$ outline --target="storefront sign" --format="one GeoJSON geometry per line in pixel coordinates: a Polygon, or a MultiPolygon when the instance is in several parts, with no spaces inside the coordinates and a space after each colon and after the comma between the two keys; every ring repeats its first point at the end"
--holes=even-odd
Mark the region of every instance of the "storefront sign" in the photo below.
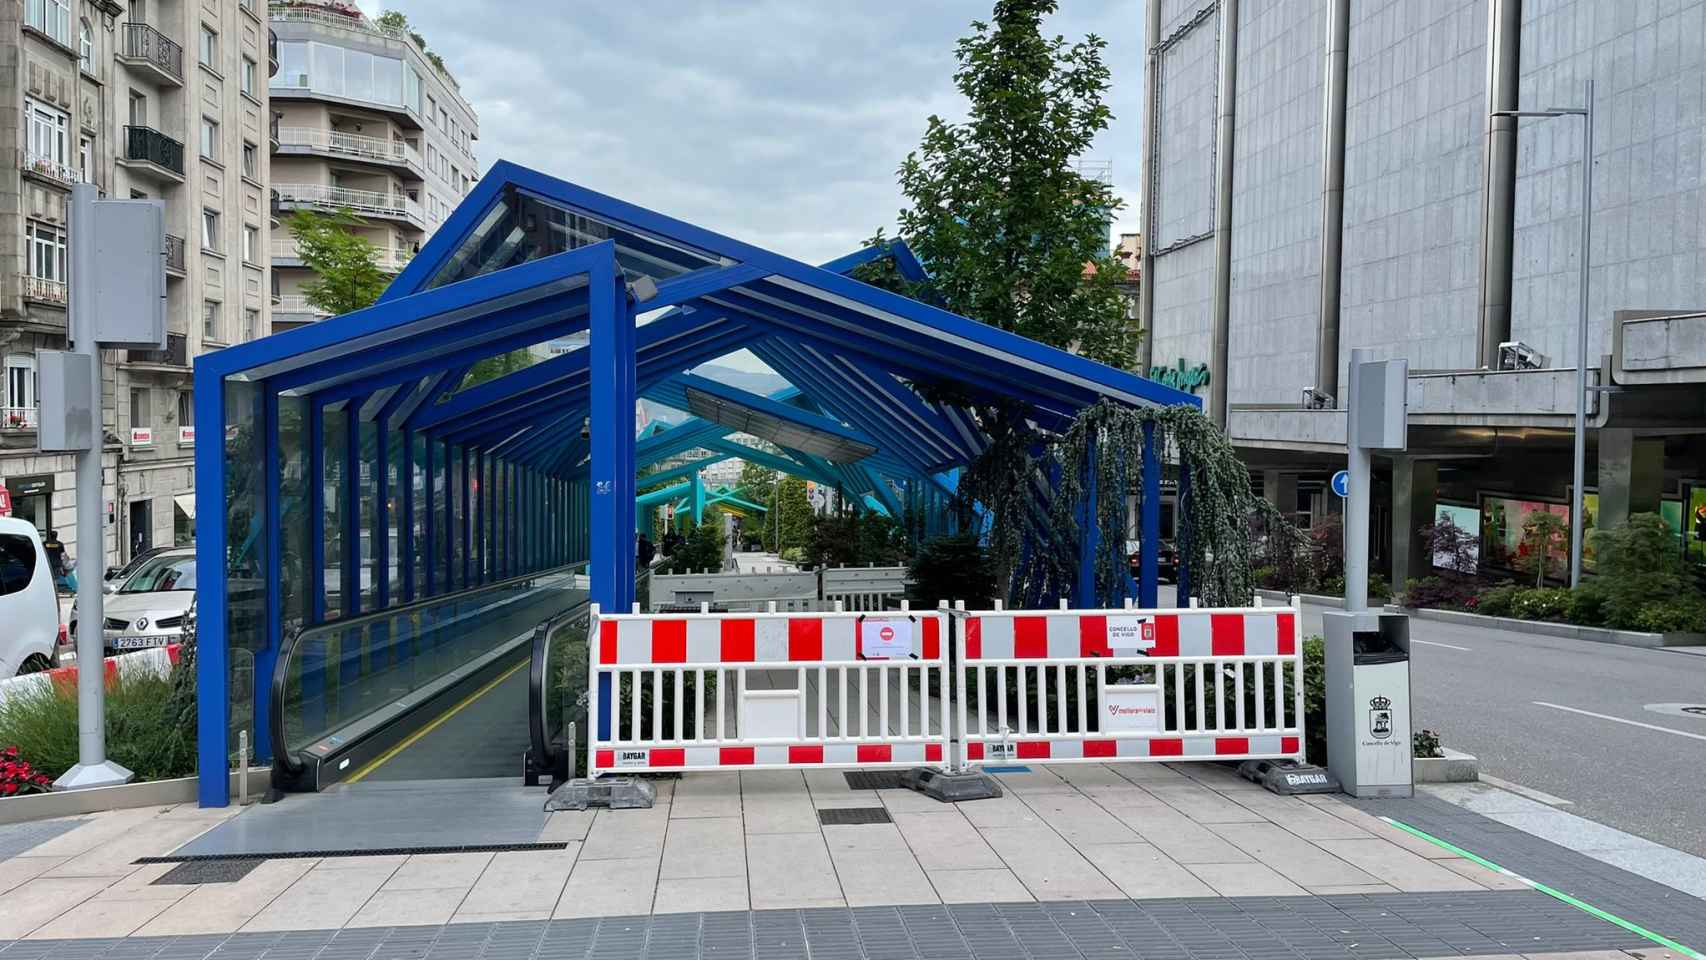
{"type": "Polygon", "coordinates": [[[8,478],[5,482],[5,486],[14,499],[37,496],[45,496],[50,494],[54,491],[53,475],[30,475],[8,478]]]}
{"type": "Polygon", "coordinates": [[[1190,365],[1184,358],[1180,358],[1175,366],[1158,365],[1150,368],[1149,379],[1170,387],[1194,394],[1210,383],[1211,371],[1206,363],[1190,365]]]}

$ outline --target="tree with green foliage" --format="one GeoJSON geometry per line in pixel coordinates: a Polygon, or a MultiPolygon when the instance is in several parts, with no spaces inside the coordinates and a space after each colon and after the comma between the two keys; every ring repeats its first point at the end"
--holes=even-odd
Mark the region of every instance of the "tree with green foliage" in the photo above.
{"type": "Polygon", "coordinates": [[[377,265],[377,247],[352,229],[369,225],[346,209],[331,214],[298,209],[285,223],[294,235],[300,259],[316,276],[303,284],[303,292],[309,303],[336,316],[362,309],[374,303],[390,282],[391,276],[377,265]]]}
{"type": "Polygon", "coordinates": [[[703,522],[693,526],[686,532],[682,543],[659,569],[667,573],[720,572],[723,566],[725,543],[723,513],[715,508],[708,508],[703,515],[703,522]]]}
{"type": "Polygon", "coordinates": [[[1534,572],[1536,587],[1543,586],[1547,576],[1561,566],[1560,561],[1569,543],[1569,526],[1563,518],[1549,511],[1539,510],[1529,514],[1523,524],[1518,561],[1521,569],[1534,572]]]}
{"type": "Polygon", "coordinates": [[[462,383],[463,389],[517,372],[531,366],[540,360],[539,355],[526,347],[506,353],[484,358],[474,364],[469,370],[462,383]]]}
{"type": "Polygon", "coordinates": [[[931,271],[931,290],[947,310],[1126,369],[1134,361],[1137,330],[1131,325],[1119,283],[1127,273],[1109,250],[1109,222],[1121,205],[1108,183],[1081,175],[1076,164],[1113,117],[1105,101],[1111,74],[1101,55],[1107,42],[1093,34],[1075,43],[1042,34],[1041,19],[1055,12],[1058,0],[997,0],[991,21],[973,21],[971,34],[957,42],[955,84],[969,103],[967,121],[955,124],[931,115],[920,148],[907,156],[899,171],[900,186],[909,204],[899,215],[900,235],[931,271]]]}
{"type": "Polygon", "coordinates": [[[787,550],[804,551],[810,544],[814,512],[806,494],[806,480],[794,477],[782,477],[774,487],[769,507],[771,515],[769,519],[776,540],[770,548],[780,555],[787,550]]]}
{"type": "MultiPolygon", "coordinates": [[[[751,502],[767,506],[773,502],[778,472],[751,461],[744,461],[737,486],[744,491],[743,497],[751,502]]],[[[768,551],[774,550],[775,524],[767,513],[753,518],[744,528],[747,536],[757,538],[762,549],[768,551]]]]}

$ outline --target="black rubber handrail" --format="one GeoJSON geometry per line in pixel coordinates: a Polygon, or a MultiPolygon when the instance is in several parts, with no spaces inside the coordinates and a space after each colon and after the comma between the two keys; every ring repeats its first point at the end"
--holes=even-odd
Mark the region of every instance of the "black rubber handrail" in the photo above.
{"type": "Polygon", "coordinates": [[[545,577],[567,573],[586,566],[586,561],[529,573],[457,593],[441,595],[350,618],[324,622],[284,638],[271,677],[268,734],[272,747],[274,765],[290,776],[299,775],[305,767],[286,744],[284,708],[290,665],[304,638],[316,634],[362,627],[369,623],[406,614],[453,600],[466,599],[545,577]]]}
{"type": "MultiPolygon", "coordinates": [[[[569,628],[575,621],[590,619],[590,605],[583,605],[559,615],[539,625],[534,634],[530,666],[529,707],[529,719],[532,771],[557,771],[561,760],[553,746],[552,732],[549,727],[547,684],[551,682],[550,650],[553,636],[559,628],[569,628]]],[[[575,745],[569,744],[567,749],[572,751],[575,745]]]]}

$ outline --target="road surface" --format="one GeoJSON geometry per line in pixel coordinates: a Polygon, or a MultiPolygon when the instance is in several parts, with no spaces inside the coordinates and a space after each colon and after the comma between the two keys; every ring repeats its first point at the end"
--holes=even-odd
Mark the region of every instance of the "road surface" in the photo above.
{"type": "MultiPolygon", "coordinates": [[[[1482,773],[1570,801],[1565,810],[1692,854],[1706,856],[1706,648],[1649,650],[1412,619],[1413,724],[1440,732],[1444,744],[1480,757],[1482,773]],[[1703,708],[1698,712],[1661,712],[1650,705],[1681,704],[1703,708]]],[[[1320,633],[1320,608],[1306,607],[1304,630],[1320,633]]]]}

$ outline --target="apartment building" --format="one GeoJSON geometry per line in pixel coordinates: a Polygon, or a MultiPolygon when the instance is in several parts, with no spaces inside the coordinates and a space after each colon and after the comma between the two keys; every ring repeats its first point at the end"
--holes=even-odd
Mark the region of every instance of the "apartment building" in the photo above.
{"type": "MultiPolygon", "coordinates": [[[[473,145],[478,135],[477,118],[448,70],[403,23],[374,21],[342,3],[274,2],[270,9],[271,26],[279,39],[280,70],[272,79],[270,92],[276,127],[272,161],[272,182],[282,210],[349,211],[363,221],[356,231],[375,245],[381,266],[392,273],[401,269],[467,193],[478,175],[473,145]]],[[[281,300],[274,311],[275,329],[285,329],[324,317],[302,293],[302,284],[311,279],[287,227],[280,230],[270,249],[281,300]]]]}
{"type": "Polygon", "coordinates": [[[201,352],[264,335],[271,328],[268,265],[272,219],[266,159],[269,143],[266,76],[276,65],[260,0],[8,0],[0,9],[0,156],[12,160],[0,172],[0,354],[5,390],[0,415],[0,475],[11,495],[13,513],[58,531],[76,556],[74,458],[37,452],[37,351],[65,348],[70,185],[94,181],[105,198],[159,198],[165,202],[168,344],[164,350],[108,351],[102,361],[107,563],[118,563],[140,549],[189,541],[194,529],[191,359],[201,352]]]}
{"type": "Polygon", "coordinates": [[[1376,462],[1372,545],[1396,584],[1434,569],[1414,532],[1441,517],[1481,534],[1481,563],[1495,571],[1511,567],[1526,516],[1539,510],[1569,517],[1577,365],[1588,370],[1584,527],[1617,525],[1632,512],[1659,512],[1706,564],[1706,266],[1706,184],[1701,177],[1706,1],[1647,4],[1562,0],[1147,0],[1151,109],[1146,131],[1144,298],[1151,368],[1173,363],[1205,370],[1211,407],[1275,504],[1305,520],[1339,508],[1326,482],[1345,462],[1344,371],[1354,347],[1410,362],[1408,450],[1376,462]],[[1593,111],[1592,205],[1583,210],[1583,117],[1494,118],[1495,111],[1588,107],[1593,111]],[[1588,257],[1588,350],[1578,356],[1579,268],[1588,257]],[[1591,217],[1592,242],[1582,250],[1582,216],[1591,217]]]}

